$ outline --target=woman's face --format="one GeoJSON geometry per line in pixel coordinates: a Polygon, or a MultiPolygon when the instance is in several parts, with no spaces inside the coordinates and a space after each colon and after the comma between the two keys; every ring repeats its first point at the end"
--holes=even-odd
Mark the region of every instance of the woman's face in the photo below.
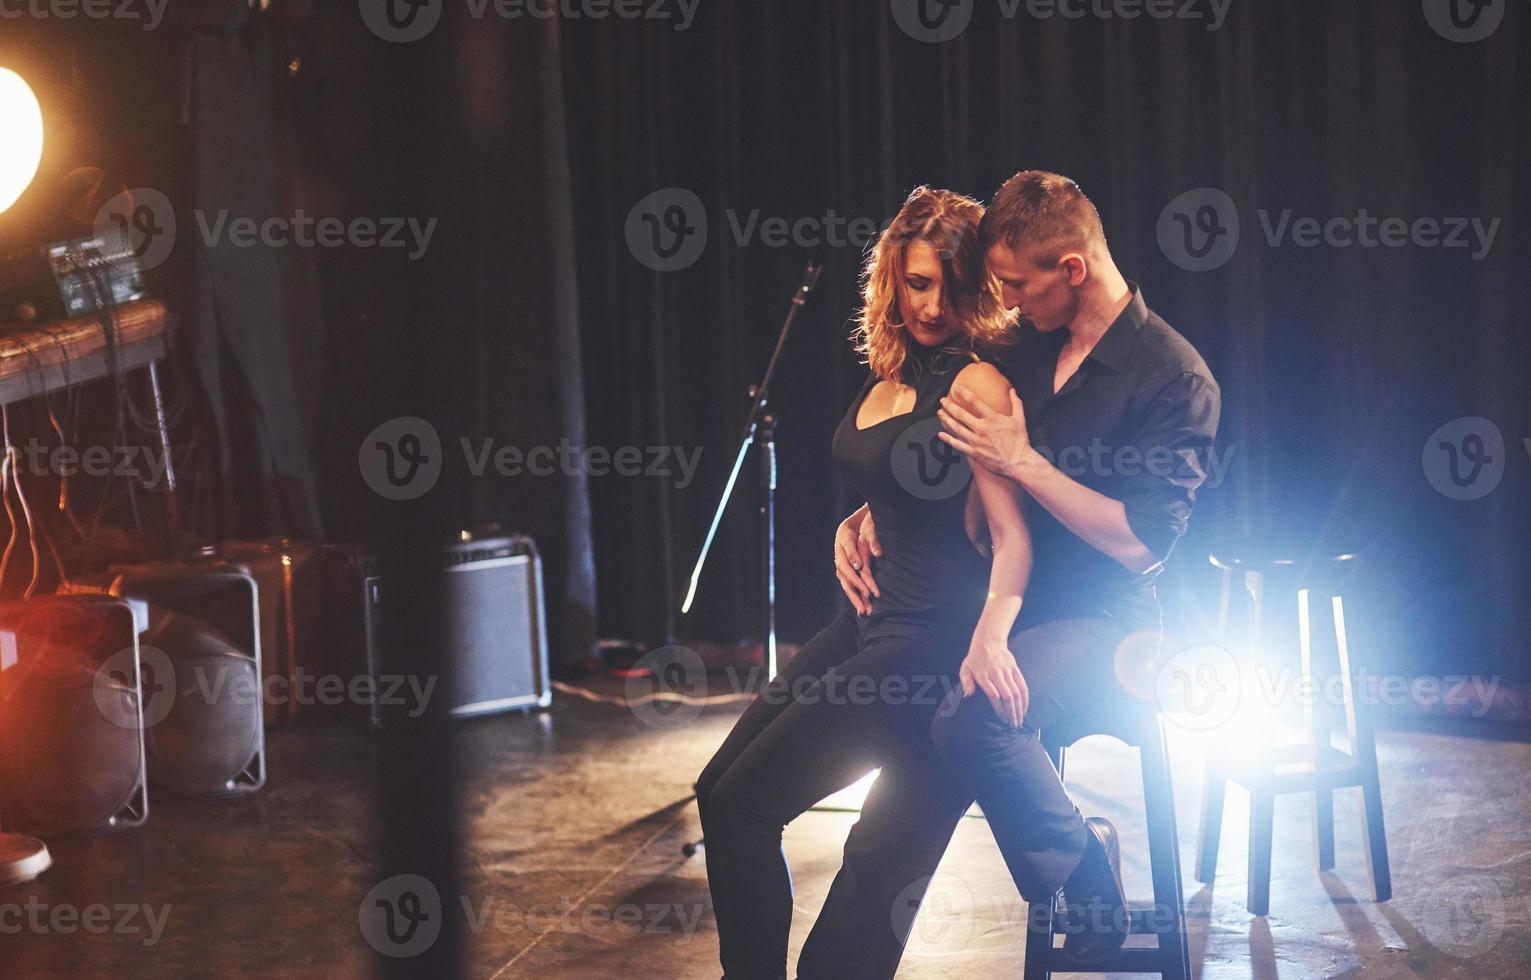
{"type": "Polygon", "coordinates": [[[905,327],[916,342],[927,347],[946,343],[959,333],[959,325],[954,322],[947,301],[943,267],[938,252],[932,244],[922,239],[908,245],[904,257],[904,276],[900,288],[900,310],[905,327]]]}

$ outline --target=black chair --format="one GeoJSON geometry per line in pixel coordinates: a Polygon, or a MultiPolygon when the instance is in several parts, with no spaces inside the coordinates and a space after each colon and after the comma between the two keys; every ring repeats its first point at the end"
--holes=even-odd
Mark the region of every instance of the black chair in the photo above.
{"type": "Polygon", "coordinates": [[[1064,773],[1065,749],[1087,735],[1105,734],[1139,749],[1146,813],[1154,903],[1148,907],[1129,902],[1130,934],[1155,936],[1155,947],[1128,946],[1098,962],[1082,963],[1065,952],[1058,941],[1071,925],[1062,920],[1058,895],[1049,900],[1045,909],[1028,909],[1024,980],[1047,980],[1054,971],[1072,973],[1150,973],[1174,980],[1190,980],[1190,961],[1172,784],[1163,722],[1150,703],[1136,703],[1108,719],[1069,720],[1042,733],[1042,740],[1062,778],[1064,773]]]}
{"type": "Polygon", "coordinates": [[[1326,607],[1332,622],[1348,744],[1344,751],[1333,745],[1336,706],[1309,698],[1304,712],[1309,743],[1291,747],[1269,746],[1247,759],[1224,758],[1216,752],[1208,756],[1198,839],[1197,880],[1210,884],[1215,876],[1226,784],[1230,779],[1246,787],[1250,795],[1248,906],[1254,916],[1268,914],[1275,797],[1285,793],[1313,793],[1316,864],[1320,871],[1335,867],[1333,791],[1354,785],[1362,789],[1363,830],[1374,894],[1379,903],[1392,897],[1374,734],[1366,699],[1355,696],[1359,682],[1346,637],[1343,592],[1360,560],[1356,553],[1337,549],[1280,548],[1246,542],[1214,548],[1210,561],[1223,572],[1218,631],[1226,638],[1233,579],[1239,574],[1249,599],[1248,634],[1252,649],[1267,635],[1266,600],[1277,600],[1295,610],[1302,673],[1327,688],[1316,671],[1312,627],[1315,612],[1326,607]],[[1315,594],[1329,601],[1314,604],[1315,594]]]}

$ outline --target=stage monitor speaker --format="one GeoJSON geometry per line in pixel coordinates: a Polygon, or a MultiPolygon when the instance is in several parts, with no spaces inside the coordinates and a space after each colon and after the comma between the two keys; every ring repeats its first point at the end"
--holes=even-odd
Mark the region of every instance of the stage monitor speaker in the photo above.
{"type": "Polygon", "coordinates": [[[142,637],[142,658],[166,674],[170,701],[157,707],[146,699],[146,747],[150,783],[157,797],[182,798],[236,795],[258,791],[266,781],[266,761],[258,586],[247,571],[217,561],[112,567],[109,592],[147,604],[148,622],[142,637]]]}
{"type": "MultiPolygon", "coordinates": [[[[439,626],[446,645],[448,673],[440,693],[449,698],[449,713],[455,717],[469,717],[545,707],[552,703],[541,562],[534,543],[526,536],[500,534],[479,538],[466,534],[445,552],[443,621],[439,626]]],[[[382,631],[397,602],[407,601],[408,596],[390,596],[383,577],[371,574],[362,580],[366,617],[368,667],[378,691],[400,690],[384,673],[380,660],[382,631]]],[[[390,708],[379,698],[371,710],[373,728],[383,726],[390,708]]]]}
{"type": "Polygon", "coordinates": [[[5,829],[44,836],[102,833],[142,825],[149,814],[142,691],[157,682],[141,665],[134,611],[128,602],[106,596],[47,596],[0,604],[0,825],[5,829]]]}

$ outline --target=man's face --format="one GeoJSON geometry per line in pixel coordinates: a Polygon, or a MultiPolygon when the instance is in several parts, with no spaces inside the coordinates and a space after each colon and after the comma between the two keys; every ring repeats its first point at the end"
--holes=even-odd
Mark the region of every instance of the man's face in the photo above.
{"type": "Polygon", "coordinates": [[[1077,315],[1080,302],[1075,284],[1071,283],[1070,256],[1046,267],[1037,264],[1025,247],[1013,248],[1001,241],[990,247],[986,254],[987,268],[1000,281],[1005,308],[1018,311],[1021,317],[1031,322],[1040,331],[1048,332],[1067,326],[1077,315]]]}

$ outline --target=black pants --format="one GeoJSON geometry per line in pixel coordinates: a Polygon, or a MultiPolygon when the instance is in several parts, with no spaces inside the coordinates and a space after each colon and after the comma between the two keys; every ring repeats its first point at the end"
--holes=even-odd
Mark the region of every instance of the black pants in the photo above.
{"type": "Polygon", "coordinates": [[[799,980],[893,977],[920,902],[962,814],[977,796],[1018,888],[1028,902],[1047,897],[1059,888],[1084,854],[1084,824],[1039,741],[1038,731],[1073,711],[1106,704],[1119,696],[1113,669],[1114,653],[1130,632],[1158,630],[1157,603],[1119,614],[1051,618],[1047,610],[1025,611],[1010,641],[1032,697],[1023,728],[1001,721],[981,692],[964,699],[955,678],[972,627],[885,629],[844,613],[809,643],[743,716],[697,783],[722,963],[728,980],[784,977],[791,912],[791,880],[780,845],[783,826],[815,803],[881,764],[882,770],[847,840],[843,864],[798,961],[799,980]],[[856,675],[932,674],[933,665],[944,670],[945,700],[874,698],[872,703],[825,697],[821,680],[856,675]]]}
{"type": "Polygon", "coordinates": [[[784,826],[819,801],[882,766],[861,816],[847,838],[842,866],[798,963],[798,977],[827,980],[893,976],[915,909],[959,819],[972,801],[967,788],[947,777],[928,734],[931,721],[957,683],[956,674],[971,637],[973,619],[921,623],[863,619],[848,608],[802,648],[743,714],[696,784],[721,960],[727,980],[778,980],[785,977],[792,904],[791,880],[781,843],[784,826]],[[909,908],[900,928],[891,908],[897,898],[909,908]],[[903,842],[894,853],[887,841],[903,842]]]}

